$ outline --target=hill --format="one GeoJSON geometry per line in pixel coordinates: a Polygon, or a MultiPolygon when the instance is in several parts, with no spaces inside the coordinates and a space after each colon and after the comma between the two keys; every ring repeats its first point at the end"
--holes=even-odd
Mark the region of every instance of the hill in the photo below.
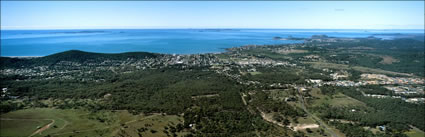
{"type": "Polygon", "coordinates": [[[1,64],[1,68],[16,68],[33,66],[44,65],[52,65],[57,63],[61,61],[67,61],[79,63],[84,63],[88,61],[93,62],[103,61],[108,59],[113,60],[124,60],[130,58],[140,59],[149,58],[154,58],[160,55],[160,54],[144,52],[134,52],[118,53],[114,54],[110,53],[98,53],[88,52],[77,50],[70,50],[68,51],[62,52],[50,55],[44,57],[27,59],[19,58],[4,57],[0,57],[1,64]]]}

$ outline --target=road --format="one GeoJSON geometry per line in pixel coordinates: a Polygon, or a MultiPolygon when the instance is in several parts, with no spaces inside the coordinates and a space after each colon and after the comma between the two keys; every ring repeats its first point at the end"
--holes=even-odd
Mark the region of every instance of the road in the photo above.
{"type": "Polygon", "coordinates": [[[29,136],[30,137],[36,135],[36,134],[40,134],[40,136],[43,131],[49,129],[47,128],[51,128],[49,127],[55,123],[55,120],[53,119],[43,119],[46,120],[51,120],[51,123],[50,123],[35,131],[34,133],[29,136]]]}
{"type": "Polygon", "coordinates": [[[301,102],[301,106],[303,110],[307,113],[307,115],[311,116],[314,120],[318,122],[320,126],[324,127],[325,131],[331,134],[332,137],[340,137],[327,126],[329,125],[327,125],[319,118],[309,112],[305,106],[304,97],[303,98],[301,91],[300,92],[300,88],[297,87],[297,90],[299,94],[299,99],[301,102]]]}
{"type": "Polygon", "coordinates": [[[51,127],[50,126],[54,124],[55,122],[55,120],[53,119],[21,119],[5,118],[0,118],[0,120],[16,120],[29,121],[33,121],[44,120],[48,120],[52,121],[48,124],[44,126],[39,129],[38,129],[29,136],[29,137],[33,136],[37,134],[40,134],[41,136],[41,132],[42,132],[47,129],[51,127]]]}

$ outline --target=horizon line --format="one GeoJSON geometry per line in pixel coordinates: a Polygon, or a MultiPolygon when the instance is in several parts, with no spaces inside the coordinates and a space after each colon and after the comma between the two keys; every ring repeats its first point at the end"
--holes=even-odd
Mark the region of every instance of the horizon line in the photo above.
{"type": "Polygon", "coordinates": [[[129,30],[148,29],[272,29],[291,30],[296,30],[294,29],[303,30],[424,30],[425,32],[425,28],[410,29],[406,28],[384,28],[380,29],[360,28],[243,28],[233,27],[235,28],[229,27],[216,27],[194,28],[188,28],[184,27],[180,28],[179,27],[173,28],[175,27],[168,28],[164,27],[152,28],[32,28],[12,29],[8,29],[10,28],[3,29],[1,26],[0,29],[1,31],[6,30],[129,30]]]}

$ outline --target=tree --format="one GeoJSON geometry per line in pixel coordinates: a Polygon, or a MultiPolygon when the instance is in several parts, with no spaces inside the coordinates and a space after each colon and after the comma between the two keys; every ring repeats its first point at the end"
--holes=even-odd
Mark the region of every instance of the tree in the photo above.
{"type": "Polygon", "coordinates": [[[310,128],[306,128],[307,133],[312,133],[313,132],[310,128]]]}

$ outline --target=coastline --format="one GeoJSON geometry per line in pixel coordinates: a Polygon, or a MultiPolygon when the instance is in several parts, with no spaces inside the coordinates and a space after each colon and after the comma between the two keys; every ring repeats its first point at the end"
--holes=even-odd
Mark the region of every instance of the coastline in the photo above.
{"type": "MultiPolygon", "coordinates": [[[[301,35],[293,34],[289,31],[281,32],[283,33],[274,32],[274,30],[262,29],[257,30],[263,30],[268,32],[245,32],[231,35],[249,34],[250,36],[259,33],[262,35],[254,40],[251,38],[247,38],[235,39],[242,42],[234,42],[235,40],[231,39],[222,39],[216,40],[222,42],[212,43],[211,45],[212,40],[206,38],[202,39],[206,44],[205,45],[198,43],[197,39],[190,39],[184,42],[189,41],[189,44],[176,41],[177,45],[169,46],[173,43],[168,44],[167,39],[164,40],[167,42],[160,42],[164,39],[148,39],[151,40],[159,40],[159,45],[155,45],[155,42],[150,42],[156,46],[146,44],[136,45],[139,41],[135,41],[136,46],[129,44],[129,47],[123,46],[124,50],[111,46],[100,46],[103,48],[112,48],[104,51],[96,45],[88,45],[80,44],[83,42],[77,41],[72,41],[77,43],[77,47],[60,49],[63,51],[52,53],[38,53],[39,49],[27,49],[30,50],[34,50],[35,54],[40,54],[42,55],[31,56],[20,54],[23,56],[10,54],[5,56],[0,55],[0,57],[17,58],[39,58],[71,50],[78,50],[86,52],[108,54],[118,54],[132,52],[144,52],[160,54],[181,55],[211,54],[219,54],[224,53],[233,48],[243,47],[251,45],[283,45],[299,43],[305,43],[309,39],[346,39],[371,38],[390,39],[386,37],[401,38],[417,38],[415,36],[423,36],[423,33],[413,35],[409,33],[397,32],[380,33],[378,32],[372,33],[358,32],[355,34],[347,33],[347,34],[332,32],[334,33],[324,33],[319,30],[311,30],[307,33],[301,35]],[[166,50],[162,51],[162,49],[170,49],[166,50]],[[212,46],[207,48],[206,46],[212,46]]],[[[210,37],[215,36],[222,35],[221,33],[228,34],[223,32],[214,32],[214,35],[209,35],[197,32],[196,36],[206,36],[210,37]]],[[[51,30],[53,32],[57,31],[70,33],[83,32],[87,32],[87,30],[67,30],[69,31],[51,30]]],[[[6,46],[1,50],[12,50],[6,46]]],[[[34,38],[42,40],[51,37],[34,38]]],[[[106,44],[114,45],[115,43],[106,42],[106,44]]],[[[157,32],[150,35],[157,36],[157,32]]],[[[60,44],[56,46],[69,46],[60,44]]],[[[203,30],[201,29],[188,29],[191,30],[203,30]]],[[[38,32],[34,32],[34,34],[42,34],[38,32]]],[[[1,39],[2,42],[9,39],[1,39]]],[[[217,29],[225,31],[226,29],[217,29]]],[[[344,32],[343,30],[339,30],[339,32],[344,32]]],[[[178,33],[187,33],[186,31],[178,33]]],[[[142,34],[141,32],[133,34],[142,34]]],[[[53,38],[56,39],[63,40],[60,38],[53,38]]],[[[209,30],[217,30],[215,29],[206,29],[209,30]]],[[[132,34],[134,32],[126,32],[132,34]]],[[[246,29],[249,30],[256,30],[254,29],[246,29]]],[[[18,38],[21,39],[28,39],[26,38],[18,38]]],[[[293,30],[299,30],[298,28],[293,30]]],[[[143,32],[144,34],[149,32],[143,32]]],[[[16,50],[22,50],[21,48],[16,50]]]]}

